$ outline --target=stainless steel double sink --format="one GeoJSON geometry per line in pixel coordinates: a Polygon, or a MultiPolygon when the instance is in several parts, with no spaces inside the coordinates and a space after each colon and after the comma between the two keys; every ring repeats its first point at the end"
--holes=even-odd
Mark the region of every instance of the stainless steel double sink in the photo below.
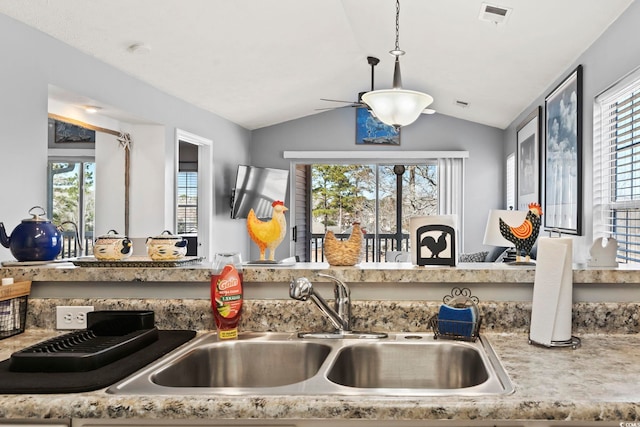
{"type": "Polygon", "coordinates": [[[393,333],[386,338],[373,340],[353,339],[303,339],[292,333],[243,333],[234,341],[220,341],[215,333],[207,333],[109,388],[106,392],[115,394],[180,395],[192,394],[259,395],[328,395],[429,396],[448,395],[471,396],[512,393],[514,388],[508,376],[486,338],[481,336],[476,342],[468,342],[434,339],[433,334],[393,333]]]}

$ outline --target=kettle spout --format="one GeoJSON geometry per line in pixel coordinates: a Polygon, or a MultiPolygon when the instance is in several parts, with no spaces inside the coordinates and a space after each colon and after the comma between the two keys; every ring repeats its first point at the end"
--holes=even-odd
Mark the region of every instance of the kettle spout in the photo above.
{"type": "Polygon", "coordinates": [[[5,228],[3,223],[1,221],[0,223],[0,242],[4,247],[9,248],[10,246],[10,238],[7,236],[5,228]]]}

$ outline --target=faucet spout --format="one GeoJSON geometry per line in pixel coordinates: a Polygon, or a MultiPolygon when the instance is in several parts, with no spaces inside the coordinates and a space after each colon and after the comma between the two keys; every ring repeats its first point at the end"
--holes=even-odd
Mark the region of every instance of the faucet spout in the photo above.
{"type": "Polygon", "coordinates": [[[307,278],[303,277],[290,281],[290,297],[297,300],[305,301],[309,299],[327,316],[336,329],[345,332],[351,332],[351,326],[350,290],[346,284],[333,276],[319,273],[319,276],[326,277],[334,281],[335,285],[334,289],[335,299],[335,308],[331,308],[324,298],[315,291],[312,284],[307,278]]]}

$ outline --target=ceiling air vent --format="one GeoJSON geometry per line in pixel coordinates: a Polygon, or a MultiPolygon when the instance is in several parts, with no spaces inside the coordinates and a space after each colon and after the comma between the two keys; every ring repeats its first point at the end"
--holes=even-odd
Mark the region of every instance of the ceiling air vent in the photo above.
{"type": "Polygon", "coordinates": [[[497,25],[506,23],[507,20],[512,10],[513,9],[486,3],[482,3],[480,12],[479,19],[483,21],[493,22],[497,25]]]}
{"type": "Polygon", "coordinates": [[[454,104],[459,107],[464,108],[465,108],[469,107],[470,103],[465,101],[459,100],[455,100],[454,104]]]}

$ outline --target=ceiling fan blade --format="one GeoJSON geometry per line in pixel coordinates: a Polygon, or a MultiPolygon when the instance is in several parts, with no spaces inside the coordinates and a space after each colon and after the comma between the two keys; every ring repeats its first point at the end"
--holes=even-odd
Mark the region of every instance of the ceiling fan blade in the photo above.
{"type": "Polygon", "coordinates": [[[422,112],[421,114],[425,114],[430,115],[436,113],[436,110],[428,108],[425,108],[422,112]]]}
{"type": "Polygon", "coordinates": [[[351,101],[337,100],[331,99],[327,99],[321,98],[322,101],[336,102],[345,103],[354,104],[357,102],[351,101]]]}
{"type": "Polygon", "coordinates": [[[354,107],[358,107],[360,105],[355,105],[347,105],[335,107],[322,108],[318,108],[314,109],[317,111],[326,110],[332,110],[346,108],[354,107]]]}

